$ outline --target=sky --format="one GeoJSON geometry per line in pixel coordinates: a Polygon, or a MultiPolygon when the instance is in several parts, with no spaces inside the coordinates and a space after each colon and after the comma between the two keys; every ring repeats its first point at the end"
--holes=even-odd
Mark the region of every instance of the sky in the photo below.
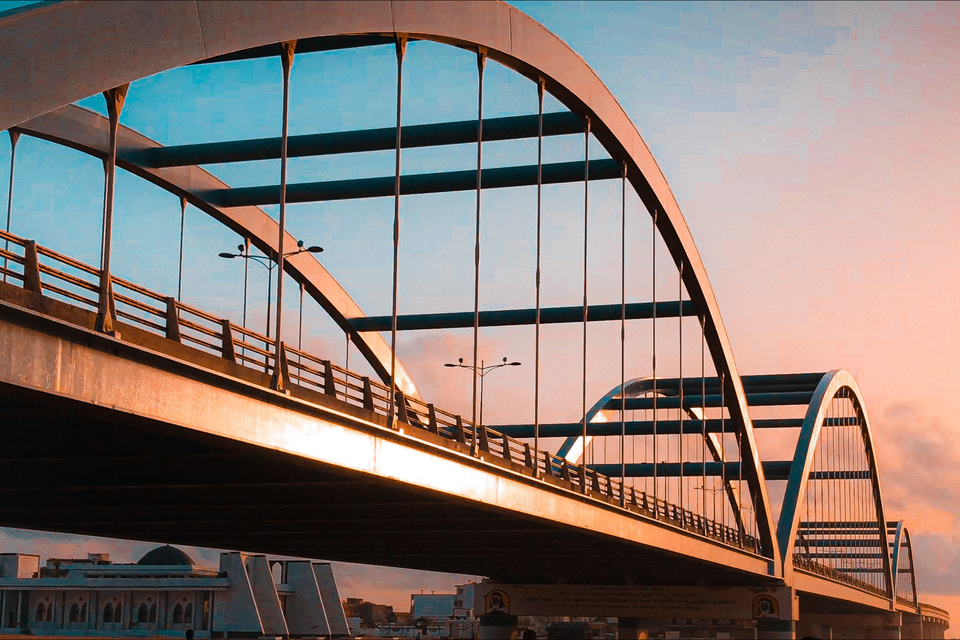
{"type": "MultiPolygon", "coordinates": [[[[947,3],[514,3],[568,43],[596,71],[638,128],[675,193],[708,272],[741,374],[848,369],[855,374],[866,399],[876,442],[888,519],[906,519],[911,532],[924,601],[960,611],[960,455],[953,406],[960,391],[957,294],[960,229],[960,33],[958,5],[947,3]]],[[[121,122],[167,144],[280,135],[280,60],[259,60],[174,70],[133,83],[121,122]]],[[[21,138],[18,148],[12,231],[96,265],[103,190],[100,162],[43,142],[21,138]]],[[[472,310],[473,194],[409,197],[403,204],[400,313],[472,310]]],[[[395,59],[392,47],[298,56],[293,67],[290,134],[392,126],[395,59]]],[[[326,249],[321,260],[370,315],[389,314],[392,199],[295,205],[288,208],[293,234],[326,249]]],[[[177,199],[123,172],[118,175],[114,266],[119,274],[158,291],[175,292],[179,213],[177,199]]],[[[533,306],[535,191],[526,188],[483,195],[482,309],[533,306]]],[[[473,54],[429,43],[411,43],[404,69],[404,125],[476,117],[476,64],[473,54]]],[[[243,286],[238,264],[215,256],[236,246],[238,237],[188,207],[185,255],[186,277],[184,301],[239,321],[243,286]]],[[[544,305],[578,305],[582,276],[582,187],[565,184],[544,190],[544,305]]],[[[532,330],[490,329],[482,335],[481,356],[489,361],[505,356],[526,364],[489,377],[484,419],[491,423],[532,422],[532,330]]],[[[402,335],[398,350],[426,398],[469,415],[469,376],[448,376],[441,364],[470,355],[470,331],[402,335]]],[[[616,184],[591,183],[589,274],[592,303],[619,302],[619,190],[616,184]]],[[[549,327],[544,330],[544,421],[577,421],[580,378],[566,374],[572,358],[579,361],[579,327],[549,327]]],[[[420,589],[447,591],[462,577],[338,564],[341,593],[407,607],[407,595],[420,589]]],[[[536,88],[531,82],[492,62],[485,76],[484,117],[536,112],[536,88]]],[[[359,158],[295,159],[289,164],[291,182],[392,174],[393,154],[372,153],[359,158]]],[[[628,199],[628,300],[650,300],[649,216],[628,199]]],[[[110,551],[134,561],[147,546],[0,529],[3,550],[48,548],[110,551]]],[[[589,396],[597,398],[620,381],[613,325],[590,327],[589,396]]],[[[404,152],[404,172],[473,168],[476,147],[404,152]]],[[[303,319],[308,348],[344,359],[344,337],[313,303],[305,304],[303,319]]],[[[207,167],[233,186],[262,185],[280,172],[275,161],[207,167]]],[[[484,167],[536,162],[536,147],[528,141],[484,145],[484,167]]],[[[630,324],[628,376],[645,374],[647,329],[630,324]]],[[[582,136],[549,139],[544,154],[549,162],[582,159],[582,136]]],[[[266,272],[251,270],[251,327],[262,328],[266,272]]],[[[662,249],[657,290],[675,285],[662,249]]],[[[0,143],[0,184],[6,184],[10,149],[0,143]]],[[[79,104],[104,113],[103,99],[95,95],[79,104]]],[[[286,316],[296,318],[296,300],[287,298],[286,316]]],[[[594,140],[590,158],[606,157],[594,140]]],[[[198,557],[214,563],[216,553],[197,551],[198,557]]],[[[563,107],[548,98],[547,111],[563,107]]]]}

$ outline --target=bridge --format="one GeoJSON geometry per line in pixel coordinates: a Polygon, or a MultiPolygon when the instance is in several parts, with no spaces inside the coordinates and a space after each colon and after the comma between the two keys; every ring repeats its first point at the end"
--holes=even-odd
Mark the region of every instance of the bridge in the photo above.
{"type": "MultiPolygon", "coordinates": [[[[12,148],[10,188],[0,271],[0,388],[4,438],[0,525],[488,576],[486,590],[514,584],[548,594],[559,585],[624,588],[647,598],[643,589],[723,589],[747,598],[776,597],[777,608],[726,616],[766,638],[811,633],[853,637],[930,637],[949,626],[947,613],[920,603],[908,527],[885,510],[868,414],[856,379],[847,371],[740,375],[703,263],[676,200],[634,124],[584,61],[541,25],[509,5],[496,3],[199,3],[58,3],[0,13],[10,63],[0,70],[0,99],[0,127],[9,131],[12,148]],[[113,219],[117,167],[165,190],[199,210],[239,235],[242,256],[257,254],[278,267],[275,324],[264,332],[119,276],[111,268],[113,219]],[[270,56],[282,60],[282,136],[167,146],[118,122],[137,80],[187,65],[236,64],[270,56]],[[444,398],[424,398],[397,350],[398,332],[471,329],[476,364],[483,328],[533,326],[536,357],[532,423],[485,425],[478,414],[476,365],[470,416],[444,409],[444,398]],[[90,264],[11,232],[12,208],[17,142],[26,135],[103,160],[104,192],[101,264],[90,264]],[[412,315],[398,313],[401,202],[422,195],[459,192],[475,195],[474,310],[412,315]],[[391,316],[367,316],[312,251],[285,226],[287,203],[392,199],[393,245],[372,250],[393,252],[391,316]],[[329,51],[382,52],[396,54],[395,127],[288,135],[290,69],[298,58],[329,51]],[[529,308],[480,309],[481,199],[491,191],[536,188],[536,296],[529,308]],[[404,125],[403,74],[407,46],[423,42],[458,48],[477,56],[476,118],[404,125]],[[582,306],[541,306],[542,189],[557,184],[578,185],[582,198],[582,306]],[[582,359],[566,373],[581,381],[581,410],[567,422],[542,423],[541,326],[567,324],[582,330],[582,359]],[[592,184],[614,183],[620,195],[620,300],[590,298],[588,259],[592,184]],[[284,279],[318,303],[360,355],[370,372],[335,364],[335,355],[306,350],[284,316],[284,279]],[[375,151],[395,154],[392,176],[287,183],[287,158],[348,157],[375,151]],[[526,81],[539,106],[536,113],[484,119],[484,71],[490,60],[526,81]],[[606,364],[621,381],[601,398],[588,398],[588,331],[598,323],[619,323],[618,360],[606,364]],[[474,145],[478,164],[472,170],[404,173],[403,150],[474,145]],[[231,187],[208,167],[266,160],[280,163],[280,184],[231,187]],[[488,167],[483,148],[519,141],[536,146],[537,164],[488,167]],[[648,228],[649,269],[628,269],[626,255],[638,219],[648,228]],[[582,160],[544,163],[544,141],[554,137],[582,144],[582,160]],[[764,436],[796,443],[791,457],[762,458],[757,442],[764,436]],[[650,283],[651,300],[627,303],[626,281],[650,283]],[[108,103],[106,117],[73,103],[100,92],[108,103]],[[628,353],[627,333],[642,323],[651,343],[628,353]],[[545,112],[545,98],[556,99],[564,110],[545,112]]],[[[516,622],[517,609],[486,614],[481,631],[491,638],[516,622]]],[[[639,609],[618,612],[624,637],[651,623],[639,609]]]]}

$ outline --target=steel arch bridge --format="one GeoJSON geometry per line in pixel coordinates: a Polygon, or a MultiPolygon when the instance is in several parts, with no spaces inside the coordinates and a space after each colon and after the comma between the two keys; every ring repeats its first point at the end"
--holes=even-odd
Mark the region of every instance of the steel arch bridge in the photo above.
{"type": "MultiPolygon", "coordinates": [[[[10,202],[2,256],[2,395],[7,427],[26,443],[4,460],[30,481],[42,439],[61,438],[73,450],[55,458],[89,474],[93,519],[86,520],[61,500],[37,508],[25,481],[11,479],[0,514],[0,524],[266,551],[488,575],[508,579],[622,583],[637,580],[694,583],[700,575],[717,584],[790,584],[813,603],[843,602],[866,609],[920,613],[909,535],[903,524],[886,520],[868,416],[857,383],[848,372],[740,376],[704,265],[669,186],[634,124],[585,62],[544,27],[505,3],[350,3],[59,3],[0,14],[8,62],[0,71],[0,127],[11,132],[11,199],[17,139],[30,135],[104,160],[105,186],[102,264],[88,265],[10,232],[10,202]],[[476,270],[479,274],[481,197],[491,189],[537,188],[537,298],[532,308],[481,311],[478,288],[473,312],[397,315],[397,262],[394,258],[393,315],[368,317],[341,284],[284,227],[285,204],[390,197],[395,203],[393,255],[399,241],[400,199],[435,193],[476,193],[476,270]],[[113,188],[117,166],[173,194],[235,232],[314,298],[357,348],[380,381],[332,364],[330,355],[309,353],[282,341],[281,311],[272,337],[116,276],[110,268],[113,188]],[[196,526],[151,520],[146,510],[129,520],[91,496],[111,483],[166,506],[180,498],[164,471],[143,482],[131,470],[99,476],[81,461],[95,452],[60,426],[74,416],[96,429],[138,428],[132,447],[110,446],[98,460],[125,465],[168,438],[194,440],[220,477],[261,459],[276,484],[236,483],[264,503],[280,490],[296,493],[293,504],[344,510],[344,504],[296,492],[306,486],[358,486],[351,498],[395,515],[419,513],[431,550],[363,549],[384,532],[358,516],[342,537],[321,534],[321,522],[285,534],[220,530],[250,515],[232,504],[209,526],[186,506],[178,513],[196,526]],[[481,327],[534,325],[539,355],[541,325],[583,325],[582,411],[568,423],[540,423],[539,359],[533,424],[485,425],[426,400],[396,353],[396,332],[473,328],[475,358],[481,327]],[[651,272],[620,276],[653,282],[650,302],[591,301],[584,266],[582,307],[540,306],[540,195],[544,185],[582,184],[586,266],[590,184],[602,180],[620,182],[623,255],[630,198],[652,225],[651,272]],[[118,123],[131,82],[184,65],[231,63],[272,56],[283,60],[284,122],[282,137],[167,146],[118,123]],[[391,47],[397,54],[396,127],[288,136],[286,95],[296,57],[324,51],[391,47]],[[402,126],[403,64],[407,43],[428,41],[476,53],[479,77],[477,119],[402,126]],[[286,162],[291,157],[343,156],[373,151],[395,152],[396,172],[377,178],[286,183],[286,162]],[[587,396],[586,335],[593,322],[620,322],[620,383],[591,405],[587,396]],[[489,59],[526,78],[540,102],[537,114],[483,118],[483,73],[489,59]],[[478,166],[474,170],[407,174],[401,169],[404,149],[476,145],[478,166]],[[281,184],[233,188],[204,166],[259,160],[280,161],[281,184]],[[537,141],[538,164],[487,168],[481,160],[484,146],[514,140],[537,141]],[[543,162],[543,140],[555,136],[582,136],[583,161],[543,162]],[[759,433],[797,433],[793,459],[771,461],[760,456],[759,433]],[[334,430],[316,442],[305,425],[297,436],[267,429],[296,422],[293,415],[321,417],[334,430]],[[677,296],[657,297],[658,243],[674,267],[677,296]],[[516,543],[518,552],[466,557],[490,531],[516,543]],[[625,353],[627,323],[649,323],[653,343],[641,353],[625,353]],[[72,104],[100,92],[107,100],[108,118],[72,104]],[[678,327],[679,345],[655,341],[665,322],[678,327]],[[566,110],[544,113],[544,94],[555,97],[566,110]],[[195,398],[187,409],[163,401],[163,395],[195,398]],[[646,566],[668,562],[676,569],[672,578],[646,566]],[[597,444],[610,442],[619,453],[612,462],[597,444]],[[367,460],[349,449],[369,446],[378,453],[367,460]],[[565,438],[553,452],[540,439],[565,438]],[[279,221],[262,207],[280,205],[279,221]],[[390,513],[391,502],[408,508],[390,513]]],[[[228,491],[232,484],[178,467],[194,483],[228,491]]]]}

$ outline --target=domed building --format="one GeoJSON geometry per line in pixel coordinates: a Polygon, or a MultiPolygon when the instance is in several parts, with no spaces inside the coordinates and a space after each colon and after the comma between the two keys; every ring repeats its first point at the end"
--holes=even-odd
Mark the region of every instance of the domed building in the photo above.
{"type": "Polygon", "coordinates": [[[0,634],[22,634],[42,636],[153,637],[183,637],[189,628],[197,639],[263,636],[347,636],[348,630],[331,565],[303,560],[271,560],[262,555],[233,552],[221,553],[218,569],[199,568],[191,557],[180,548],[164,545],[152,549],[135,563],[112,563],[107,554],[90,553],[86,559],[49,558],[41,567],[39,555],[12,553],[0,554],[0,634]]]}

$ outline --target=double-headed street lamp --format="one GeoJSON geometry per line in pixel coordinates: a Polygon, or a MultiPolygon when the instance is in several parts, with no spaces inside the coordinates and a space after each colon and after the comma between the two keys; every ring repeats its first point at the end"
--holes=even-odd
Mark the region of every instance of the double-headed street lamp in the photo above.
{"type": "MultiPolygon", "coordinates": [[[[272,282],[272,272],[277,263],[268,256],[259,256],[249,253],[249,244],[246,242],[238,246],[239,253],[220,252],[218,256],[226,259],[241,258],[248,262],[253,260],[268,269],[268,292],[266,326],[266,337],[270,337],[271,322],[272,294],[273,287],[272,282]]],[[[283,254],[284,258],[302,253],[322,253],[324,248],[317,246],[306,247],[301,239],[297,244],[297,250],[283,254]]],[[[244,282],[243,313],[243,325],[246,326],[247,293],[247,271],[245,267],[244,282]]]]}
{"type": "Polygon", "coordinates": [[[444,364],[445,367],[458,368],[463,368],[475,371],[476,375],[480,376],[480,389],[479,426],[483,426],[483,385],[484,377],[494,370],[508,366],[519,366],[522,364],[516,361],[512,362],[507,362],[507,358],[503,356],[503,362],[492,365],[484,365],[484,361],[481,360],[480,366],[464,364],[463,358],[459,358],[458,363],[448,363],[444,364]]]}

